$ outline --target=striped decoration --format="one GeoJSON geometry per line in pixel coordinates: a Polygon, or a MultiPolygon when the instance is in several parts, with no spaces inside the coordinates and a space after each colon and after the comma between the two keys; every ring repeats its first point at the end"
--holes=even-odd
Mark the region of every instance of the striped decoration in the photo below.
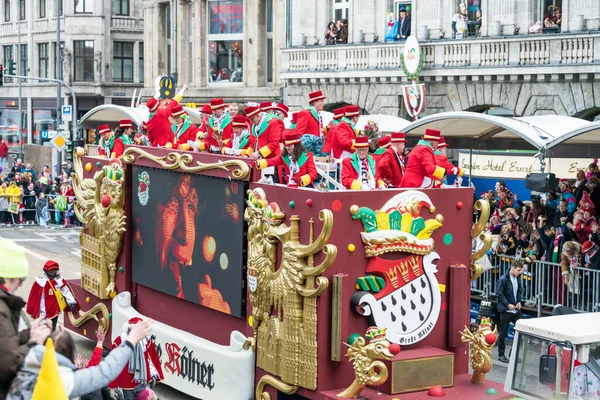
{"type": "Polygon", "coordinates": [[[368,291],[378,293],[385,285],[385,281],[382,277],[370,275],[366,276],[357,278],[356,283],[356,289],[359,290],[368,291]]]}

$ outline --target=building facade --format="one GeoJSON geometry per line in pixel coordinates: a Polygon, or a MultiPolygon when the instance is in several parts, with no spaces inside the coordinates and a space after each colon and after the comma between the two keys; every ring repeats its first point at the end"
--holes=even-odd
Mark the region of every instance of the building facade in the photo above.
{"type": "Polygon", "coordinates": [[[282,87],[280,78],[281,62],[281,50],[286,44],[285,26],[286,2],[281,0],[200,0],[176,1],[144,0],[145,39],[147,59],[153,61],[145,64],[145,75],[149,78],[145,83],[147,94],[155,88],[155,78],[162,75],[176,76],[176,84],[179,88],[187,81],[190,87],[184,101],[202,103],[214,97],[221,97],[230,102],[258,101],[268,99],[281,99],[282,87]]]}
{"type": "Polygon", "coordinates": [[[286,101],[294,108],[304,107],[308,92],[321,88],[327,95],[330,107],[343,103],[356,103],[369,114],[385,113],[407,118],[400,87],[409,83],[401,69],[400,58],[403,42],[384,43],[387,15],[390,11],[397,19],[401,6],[408,12],[411,22],[411,35],[417,36],[425,56],[420,81],[426,84],[427,99],[425,115],[447,111],[470,111],[487,112],[491,109],[503,108],[508,115],[523,116],[551,114],[576,116],[592,120],[600,114],[600,33],[600,2],[588,0],[412,0],[288,0],[289,11],[286,47],[283,51],[281,77],[285,85],[286,101]],[[324,36],[328,21],[348,19],[348,44],[324,45],[324,36]],[[465,3],[469,20],[467,38],[453,39],[453,21],[461,3],[465,3]],[[479,9],[482,17],[477,19],[479,9]]]}
{"type": "MultiPolygon", "coordinates": [[[[72,86],[77,96],[77,119],[98,105],[108,103],[129,105],[135,89],[144,88],[144,26],[142,0],[116,0],[106,1],[86,0],[3,0],[0,4],[0,57],[6,70],[9,60],[17,62],[17,74],[35,77],[56,78],[56,7],[59,2],[61,53],[59,77],[72,86]],[[21,46],[19,47],[19,28],[21,46]]],[[[57,93],[56,84],[29,80],[22,83],[23,130],[27,133],[28,143],[42,144],[47,141],[43,132],[56,129],[57,93]]],[[[10,134],[18,122],[18,86],[16,80],[5,79],[0,95],[0,124],[3,137],[13,140],[10,134]]],[[[71,104],[70,92],[62,89],[62,104],[71,104]]]]}

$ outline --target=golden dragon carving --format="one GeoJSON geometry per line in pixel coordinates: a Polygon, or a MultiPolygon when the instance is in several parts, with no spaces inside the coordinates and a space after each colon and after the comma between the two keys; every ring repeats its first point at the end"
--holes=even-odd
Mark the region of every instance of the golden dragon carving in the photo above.
{"type": "Polygon", "coordinates": [[[82,159],[85,151],[79,147],[75,149],[73,158],[74,170],[72,174],[73,188],[77,200],[74,210],[79,220],[85,224],[85,231],[102,243],[103,253],[102,268],[107,268],[109,276],[108,283],[98,295],[101,299],[108,298],[115,294],[115,285],[116,263],[122,247],[123,236],[126,229],[126,217],[124,212],[125,192],[125,174],[120,160],[115,159],[94,174],[93,178],[83,178],[83,172],[82,159]]]}
{"type": "Polygon", "coordinates": [[[388,370],[385,364],[381,360],[391,360],[396,353],[400,350],[398,344],[392,345],[385,337],[385,328],[381,329],[370,327],[365,336],[371,340],[367,345],[366,340],[362,337],[358,337],[352,344],[348,346],[347,356],[353,364],[355,378],[351,385],[342,392],[337,394],[338,397],[347,398],[354,398],[358,397],[366,386],[378,386],[386,382],[388,377],[388,370]]]}
{"type": "Polygon", "coordinates": [[[483,242],[483,246],[478,249],[471,257],[472,262],[470,267],[471,271],[471,280],[473,281],[479,278],[483,272],[483,266],[476,262],[484,255],[485,255],[492,245],[492,235],[488,232],[484,232],[490,216],[490,203],[486,200],[477,200],[474,206],[480,213],[479,219],[473,226],[471,233],[471,239],[479,238],[483,242]]]}
{"type": "Polygon", "coordinates": [[[492,369],[492,349],[496,342],[498,333],[497,328],[491,329],[491,322],[488,318],[483,317],[477,331],[473,333],[466,326],[460,334],[462,343],[473,343],[470,355],[473,371],[472,383],[481,384],[485,382],[485,375],[492,369]]]}
{"type": "Polygon", "coordinates": [[[77,328],[81,326],[86,322],[90,320],[98,321],[100,327],[101,325],[106,333],[109,328],[110,321],[108,308],[102,303],[98,303],[89,310],[84,312],[79,310],[79,317],[75,318],[74,314],[70,312],[68,314],[69,320],[72,325],[77,328]],[[99,313],[103,314],[101,318],[96,315],[99,313]]]}

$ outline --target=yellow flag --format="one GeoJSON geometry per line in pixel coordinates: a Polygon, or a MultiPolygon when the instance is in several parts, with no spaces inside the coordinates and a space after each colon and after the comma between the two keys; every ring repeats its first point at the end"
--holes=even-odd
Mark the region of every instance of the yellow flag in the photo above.
{"type": "Polygon", "coordinates": [[[32,400],[68,400],[60,375],[53,342],[50,337],[46,342],[46,349],[43,357],[40,371],[33,391],[32,400]]]}

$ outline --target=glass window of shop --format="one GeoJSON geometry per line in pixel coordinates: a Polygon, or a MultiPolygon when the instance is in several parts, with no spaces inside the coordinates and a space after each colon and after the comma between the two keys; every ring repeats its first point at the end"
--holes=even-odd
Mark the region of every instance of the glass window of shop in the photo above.
{"type": "Polygon", "coordinates": [[[209,44],[208,49],[208,72],[209,70],[208,82],[213,83],[243,83],[243,0],[208,0],[208,40],[209,44]]]}
{"type": "MultiPolygon", "coordinates": [[[[15,61],[14,60],[14,49],[13,45],[8,45],[3,47],[4,63],[5,66],[8,66],[8,62],[11,60],[15,61]]],[[[12,83],[14,79],[10,78],[4,78],[4,82],[7,83],[12,83]]]]}
{"type": "Polygon", "coordinates": [[[38,72],[40,77],[46,78],[48,77],[49,63],[48,43],[38,43],[38,66],[39,70],[38,72]]]}
{"type": "Polygon", "coordinates": [[[274,56],[273,47],[273,0],[266,0],[266,20],[267,60],[267,70],[266,83],[273,83],[273,60],[274,56]]]}
{"type": "Polygon", "coordinates": [[[113,47],[113,80],[116,82],[133,82],[133,50],[134,42],[114,42],[113,47]]]}
{"type": "Polygon", "coordinates": [[[74,41],[75,81],[94,81],[94,41],[74,41]]]}
{"type": "Polygon", "coordinates": [[[40,145],[44,142],[50,141],[53,137],[55,130],[55,117],[56,111],[47,109],[33,109],[33,126],[32,137],[33,143],[40,145]],[[45,138],[42,138],[42,131],[47,131],[48,133],[45,138]]]}
{"type": "Polygon", "coordinates": [[[19,135],[18,132],[19,114],[15,101],[15,105],[10,108],[0,109],[0,140],[6,140],[10,151],[18,148],[19,135]]]}

